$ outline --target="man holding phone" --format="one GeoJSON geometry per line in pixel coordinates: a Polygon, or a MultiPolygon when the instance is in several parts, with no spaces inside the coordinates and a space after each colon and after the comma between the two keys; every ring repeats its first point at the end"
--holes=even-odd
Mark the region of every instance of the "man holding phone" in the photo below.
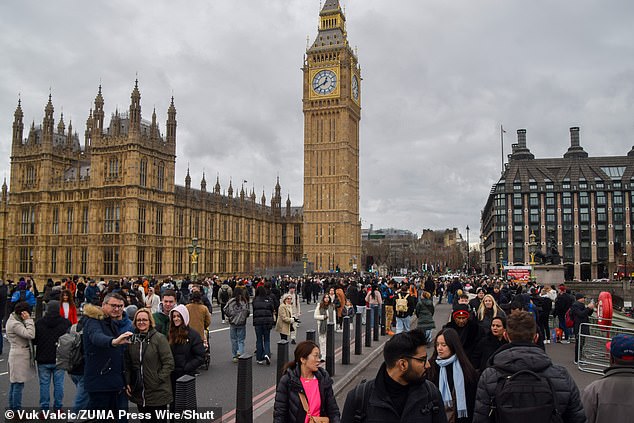
{"type": "Polygon", "coordinates": [[[131,338],[133,329],[131,321],[123,311],[125,304],[124,298],[116,293],[110,293],[105,296],[101,307],[87,305],[84,309],[84,314],[87,318],[83,329],[83,342],[85,359],[84,376],[84,389],[89,395],[89,409],[98,410],[112,410],[117,417],[118,410],[128,410],[128,404],[125,392],[124,363],[124,355],[131,338]]]}

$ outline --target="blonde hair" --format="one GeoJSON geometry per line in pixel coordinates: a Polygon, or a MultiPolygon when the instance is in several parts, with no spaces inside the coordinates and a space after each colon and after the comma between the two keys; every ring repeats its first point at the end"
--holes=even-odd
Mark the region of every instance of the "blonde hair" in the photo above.
{"type": "Polygon", "coordinates": [[[150,309],[148,308],[140,308],[135,312],[133,320],[133,327],[137,328],[136,327],[137,316],[141,313],[146,313],[148,316],[149,324],[150,328],[154,328],[155,326],[155,321],[152,313],[150,309]]]}
{"type": "Polygon", "coordinates": [[[487,298],[491,299],[492,303],[492,307],[493,313],[492,318],[494,318],[498,316],[498,311],[501,311],[501,309],[492,295],[488,294],[483,297],[479,307],[477,311],[477,314],[478,320],[483,320],[485,316],[486,310],[485,304],[484,303],[487,298]]]}

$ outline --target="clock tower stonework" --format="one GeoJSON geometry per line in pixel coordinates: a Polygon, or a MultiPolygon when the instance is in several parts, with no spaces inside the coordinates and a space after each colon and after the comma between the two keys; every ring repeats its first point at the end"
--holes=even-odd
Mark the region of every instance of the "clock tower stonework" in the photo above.
{"type": "Polygon", "coordinates": [[[320,23],[316,40],[307,50],[303,71],[304,155],[304,194],[303,247],[307,260],[313,263],[315,272],[341,271],[348,272],[356,270],[361,257],[361,228],[359,216],[359,131],[361,92],[361,76],[357,58],[348,43],[344,15],[338,0],[326,0],[320,14],[320,23]]]}

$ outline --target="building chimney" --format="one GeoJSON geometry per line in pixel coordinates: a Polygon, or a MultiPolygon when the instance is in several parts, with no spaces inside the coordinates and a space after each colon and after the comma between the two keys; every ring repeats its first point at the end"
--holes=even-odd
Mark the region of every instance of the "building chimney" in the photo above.
{"type": "Polygon", "coordinates": [[[580,145],[579,131],[579,127],[571,127],[570,130],[570,135],[571,147],[579,147],[580,145]]]}
{"type": "Polygon", "coordinates": [[[520,149],[526,148],[526,129],[518,129],[517,132],[518,148],[522,148],[520,149]]]}

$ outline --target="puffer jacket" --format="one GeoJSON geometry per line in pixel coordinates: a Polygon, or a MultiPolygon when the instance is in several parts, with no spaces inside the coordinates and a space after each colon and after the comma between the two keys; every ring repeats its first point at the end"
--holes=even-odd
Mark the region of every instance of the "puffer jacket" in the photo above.
{"type": "Polygon", "coordinates": [[[423,297],[418,302],[415,309],[415,313],[418,319],[418,323],[417,327],[426,330],[435,328],[434,315],[434,307],[433,303],[431,299],[427,299],[423,297]]]}
{"type": "MultiPolygon", "coordinates": [[[[396,410],[386,386],[385,378],[389,377],[384,363],[379,370],[376,378],[365,383],[369,384],[369,395],[366,404],[364,423],[447,423],[447,418],[442,405],[443,403],[441,395],[437,387],[431,381],[424,381],[420,384],[411,386],[404,407],[400,410],[396,410]]],[[[342,422],[352,422],[357,408],[355,388],[353,388],[347,395],[342,415],[342,422]]]]}
{"type": "Polygon", "coordinates": [[[255,296],[252,303],[253,315],[253,326],[262,326],[267,328],[270,330],[275,324],[274,313],[275,309],[275,305],[273,299],[269,296],[255,296]]]}
{"type": "Polygon", "coordinates": [[[57,343],[60,337],[70,329],[71,325],[70,321],[56,313],[48,313],[35,323],[36,334],[34,342],[36,346],[36,360],[38,364],[55,364],[56,360],[56,355],[57,343]]]}
{"type": "Polygon", "coordinates": [[[589,316],[593,314],[593,309],[588,307],[583,303],[579,301],[575,301],[570,307],[570,313],[574,321],[574,333],[577,334],[579,333],[579,328],[582,323],[589,323],[589,316]]]}
{"type": "Polygon", "coordinates": [[[112,340],[124,332],[133,330],[131,322],[124,312],[122,320],[111,320],[99,306],[86,305],[84,309],[85,322],[82,337],[85,361],[84,374],[84,385],[86,392],[101,392],[122,391],[125,385],[124,375],[125,371],[124,356],[128,345],[112,346],[112,340]]]}
{"type": "MultiPolygon", "coordinates": [[[[299,393],[304,391],[300,378],[300,365],[293,368],[289,368],[281,378],[276,391],[274,407],[274,423],[304,423],[306,415],[299,397],[299,393]]],[[[329,418],[330,423],[340,423],[340,412],[334,395],[332,379],[324,369],[319,368],[315,375],[318,381],[321,403],[320,416],[329,418]]]]}
{"type": "Polygon", "coordinates": [[[549,380],[557,397],[558,410],[563,419],[563,423],[586,423],[586,417],[581,403],[579,390],[574,380],[563,366],[552,363],[550,357],[536,345],[525,343],[510,343],[501,347],[489,360],[490,367],[483,371],[477,387],[475,409],[473,423],[490,422],[494,420],[490,417],[491,405],[491,400],[495,395],[496,388],[499,378],[506,374],[512,374],[520,370],[530,370],[549,380]],[[503,369],[503,374],[497,368],[503,369]]]}
{"type": "Polygon", "coordinates": [[[194,375],[196,369],[204,363],[205,357],[205,348],[202,340],[196,331],[188,327],[188,338],[186,343],[182,344],[174,344],[170,345],[174,361],[174,366],[173,378],[177,379],[185,374],[194,375]]]}
{"type": "Polygon", "coordinates": [[[159,332],[152,328],[148,332],[143,339],[129,345],[126,355],[126,384],[131,385],[132,375],[136,373],[138,369],[142,369],[143,379],[143,390],[137,404],[143,406],[163,406],[172,402],[172,395],[170,379],[170,375],[174,368],[174,360],[167,339],[159,332]]]}

